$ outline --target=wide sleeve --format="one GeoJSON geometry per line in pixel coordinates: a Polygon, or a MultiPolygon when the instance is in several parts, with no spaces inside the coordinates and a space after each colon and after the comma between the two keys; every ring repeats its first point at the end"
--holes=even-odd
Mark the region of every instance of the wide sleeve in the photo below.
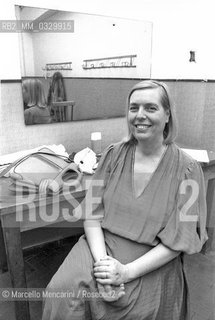
{"type": "Polygon", "coordinates": [[[204,179],[202,170],[200,166],[197,162],[191,162],[185,171],[182,179],[180,179],[179,187],[177,192],[174,209],[170,215],[165,227],[161,230],[157,236],[163,244],[173,250],[184,252],[188,254],[192,254],[200,252],[203,245],[206,241],[208,239],[206,231],[206,217],[207,213],[206,202],[206,196],[204,179]]]}
{"type": "MultiPolygon", "coordinates": [[[[83,220],[102,220],[104,216],[103,195],[106,185],[107,185],[111,170],[111,163],[114,145],[111,145],[105,149],[102,155],[97,168],[90,182],[89,186],[86,185],[87,191],[86,195],[84,199],[79,207],[75,209],[75,213],[82,217],[83,220]]],[[[88,183],[88,181],[85,182],[88,183]]]]}

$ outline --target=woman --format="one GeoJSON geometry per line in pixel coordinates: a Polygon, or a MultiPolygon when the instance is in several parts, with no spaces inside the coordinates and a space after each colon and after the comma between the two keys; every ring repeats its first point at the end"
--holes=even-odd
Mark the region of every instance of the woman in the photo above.
{"type": "Polygon", "coordinates": [[[193,254],[200,251],[207,238],[205,230],[206,216],[206,205],[203,175],[199,164],[180,150],[173,142],[176,134],[176,123],[174,113],[166,85],[155,81],[147,80],[139,83],[133,87],[128,97],[127,119],[129,135],[126,141],[108,147],[103,154],[89,190],[80,210],[85,216],[84,226],[85,234],[73,248],[51,281],[47,289],[49,293],[73,291],[76,298],[66,297],[61,299],[47,298],[44,305],[43,320],[84,319],[102,319],[181,320],[189,319],[187,287],[182,264],[183,253],[193,254]]]}
{"type": "Polygon", "coordinates": [[[36,79],[28,79],[23,81],[22,87],[23,91],[23,97],[25,109],[24,112],[25,124],[29,125],[34,124],[42,124],[51,123],[51,118],[50,113],[46,105],[45,96],[43,88],[43,86],[40,80],[36,79]]]}

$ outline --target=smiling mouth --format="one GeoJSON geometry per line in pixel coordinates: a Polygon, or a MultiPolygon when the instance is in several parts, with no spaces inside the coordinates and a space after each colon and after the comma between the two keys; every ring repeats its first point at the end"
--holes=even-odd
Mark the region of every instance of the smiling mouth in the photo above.
{"type": "Polygon", "coordinates": [[[148,129],[150,126],[151,128],[151,125],[139,124],[138,124],[134,126],[136,127],[136,128],[141,130],[148,129]]]}

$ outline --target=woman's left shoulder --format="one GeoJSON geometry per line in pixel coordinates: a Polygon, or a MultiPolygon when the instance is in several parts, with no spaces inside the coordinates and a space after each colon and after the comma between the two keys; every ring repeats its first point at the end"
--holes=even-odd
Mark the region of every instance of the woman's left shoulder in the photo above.
{"type": "Polygon", "coordinates": [[[173,145],[172,143],[172,147],[173,149],[175,154],[176,154],[181,167],[183,167],[184,170],[189,172],[196,171],[196,170],[199,171],[200,167],[201,167],[199,163],[196,159],[193,158],[183,150],[179,146],[174,143],[173,145]]]}

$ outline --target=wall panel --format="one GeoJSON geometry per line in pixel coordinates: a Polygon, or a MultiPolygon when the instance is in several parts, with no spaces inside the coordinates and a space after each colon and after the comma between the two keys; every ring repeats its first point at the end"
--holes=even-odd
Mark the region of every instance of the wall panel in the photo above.
{"type": "MultiPolygon", "coordinates": [[[[124,113],[126,100],[128,89],[135,84],[138,80],[126,79],[78,79],[68,79],[66,86],[69,91],[68,98],[76,101],[77,105],[77,111],[76,116],[84,119],[85,115],[92,117],[93,109],[96,116],[103,116],[108,117],[109,111],[115,118],[104,119],[84,120],[64,123],[60,123],[45,125],[25,126],[24,121],[21,84],[19,81],[1,83],[1,110],[0,131],[1,137],[0,154],[4,154],[35,147],[42,144],[64,144],[69,152],[79,150],[90,144],[90,133],[93,131],[101,131],[103,138],[103,147],[112,142],[121,139],[126,133],[125,119],[117,116],[124,113]]],[[[188,147],[195,148],[200,148],[215,150],[215,82],[187,81],[177,81],[171,80],[166,82],[170,88],[175,104],[179,127],[177,142],[188,147]]]]}

